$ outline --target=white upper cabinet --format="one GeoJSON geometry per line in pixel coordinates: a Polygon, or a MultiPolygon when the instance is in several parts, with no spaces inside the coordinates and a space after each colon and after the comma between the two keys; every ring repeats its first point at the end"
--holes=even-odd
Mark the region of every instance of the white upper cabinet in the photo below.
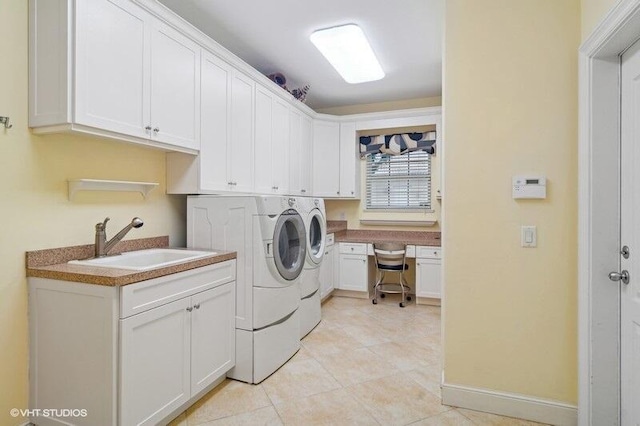
{"type": "Polygon", "coordinates": [[[346,122],[340,123],[336,121],[322,120],[315,120],[313,130],[313,157],[314,161],[313,174],[313,188],[315,196],[329,198],[359,198],[360,182],[359,163],[356,152],[356,125],[352,122],[346,122]]]}
{"type": "Polygon", "coordinates": [[[289,138],[289,161],[290,183],[289,193],[292,195],[311,196],[312,143],[313,137],[313,120],[301,112],[292,108],[289,115],[289,138]]]}
{"type": "Polygon", "coordinates": [[[318,197],[340,197],[340,124],[336,122],[319,120],[315,120],[313,124],[313,157],[315,160],[313,171],[313,181],[314,195],[318,197]]]}
{"type": "Polygon", "coordinates": [[[199,122],[200,46],[128,0],[93,0],[89,2],[72,2],[60,0],[30,0],[30,109],[29,124],[36,133],[71,131],[87,133],[174,150],[195,153],[199,148],[199,122]]]}
{"type": "Polygon", "coordinates": [[[200,47],[194,42],[162,22],[154,20],[151,35],[151,115],[149,124],[152,139],[171,144],[199,150],[200,119],[199,115],[200,99],[200,47]]]}
{"type": "MultiPolygon", "coordinates": [[[[229,180],[228,171],[228,155],[230,110],[231,72],[230,65],[210,53],[205,52],[202,59],[201,78],[201,146],[199,160],[191,159],[199,162],[199,179],[196,175],[195,180],[199,180],[199,186],[195,192],[199,190],[218,191],[227,189],[229,180]]],[[[171,166],[172,159],[168,159],[168,166],[171,166]]]]}
{"type": "Polygon", "coordinates": [[[254,114],[254,96],[255,82],[249,77],[233,69],[231,81],[231,106],[230,142],[228,146],[229,164],[229,189],[233,191],[248,192],[253,192],[253,182],[254,114]]]}
{"type": "Polygon", "coordinates": [[[344,122],[340,124],[340,158],[339,162],[340,172],[340,187],[339,194],[341,198],[360,198],[360,161],[358,157],[358,143],[356,133],[356,127],[355,123],[344,122]]]}
{"type": "Polygon", "coordinates": [[[300,137],[301,151],[300,170],[301,190],[302,195],[308,196],[312,196],[312,180],[313,158],[312,146],[313,142],[313,120],[303,113],[301,124],[301,135],[300,137]]]}
{"type": "Polygon", "coordinates": [[[289,175],[288,171],[289,125],[289,109],[288,105],[259,83],[256,87],[255,110],[255,158],[254,162],[255,178],[255,192],[265,194],[284,194],[288,192],[289,175]]]}
{"type": "MultiPolygon", "coordinates": [[[[150,122],[150,111],[147,107],[150,97],[149,78],[150,72],[149,59],[145,52],[149,52],[149,37],[148,30],[151,16],[129,1],[100,1],[76,2],[77,31],[76,44],[76,79],[75,122],[85,125],[147,139],[150,134],[145,128],[150,122]]],[[[38,84],[44,76],[46,64],[38,63],[44,67],[37,69],[36,95],[44,95],[49,88],[38,84]]],[[[43,7],[48,1],[37,1],[38,12],[47,13],[43,7]]],[[[45,42],[36,36],[37,47],[42,47],[45,42]]],[[[43,99],[37,98],[35,106],[43,106],[43,99]]]]}

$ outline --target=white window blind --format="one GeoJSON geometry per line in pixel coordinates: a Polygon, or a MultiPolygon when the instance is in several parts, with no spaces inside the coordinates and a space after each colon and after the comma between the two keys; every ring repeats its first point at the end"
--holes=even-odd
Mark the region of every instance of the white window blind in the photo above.
{"type": "Polygon", "coordinates": [[[366,157],[366,201],[367,209],[431,209],[431,156],[423,150],[417,150],[400,155],[373,154],[366,157]]]}

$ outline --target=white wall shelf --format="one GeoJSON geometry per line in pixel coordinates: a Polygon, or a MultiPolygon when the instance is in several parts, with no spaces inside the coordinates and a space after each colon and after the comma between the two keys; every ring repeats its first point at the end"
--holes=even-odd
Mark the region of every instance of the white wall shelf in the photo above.
{"type": "Polygon", "coordinates": [[[72,200],[78,191],[117,191],[140,192],[145,199],[150,192],[160,184],[151,182],[141,182],[123,181],[107,180],[85,179],[68,180],[68,196],[69,200],[72,200]]]}
{"type": "Polygon", "coordinates": [[[437,220],[383,220],[365,219],[361,219],[359,223],[363,225],[382,226],[427,226],[429,227],[437,225],[437,220]]]}

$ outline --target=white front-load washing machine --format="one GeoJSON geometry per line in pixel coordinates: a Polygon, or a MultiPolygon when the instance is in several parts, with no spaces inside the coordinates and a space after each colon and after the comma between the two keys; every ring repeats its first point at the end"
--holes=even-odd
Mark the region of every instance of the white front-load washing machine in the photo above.
{"type": "Polygon", "coordinates": [[[227,375],[232,378],[250,383],[259,383],[275,371],[299,350],[300,321],[298,317],[298,310],[300,303],[299,280],[305,264],[306,254],[306,233],[303,217],[300,213],[297,199],[292,197],[220,196],[205,196],[188,197],[187,247],[227,250],[237,252],[236,311],[236,365],[227,375]]]}
{"type": "Polygon", "coordinates": [[[320,198],[300,198],[301,212],[305,221],[307,247],[305,265],[300,278],[300,306],[299,310],[300,324],[300,338],[305,336],[321,321],[320,274],[320,266],[325,252],[326,230],[326,214],[324,200],[320,198]]]}

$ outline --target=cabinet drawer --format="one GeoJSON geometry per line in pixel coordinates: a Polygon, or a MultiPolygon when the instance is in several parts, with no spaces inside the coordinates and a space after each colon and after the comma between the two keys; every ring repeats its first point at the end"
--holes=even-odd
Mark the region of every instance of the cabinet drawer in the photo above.
{"type": "Polygon", "coordinates": [[[231,260],[146,281],[121,287],[120,302],[120,318],[125,318],[181,298],[186,297],[201,291],[218,286],[236,280],[236,260],[231,260]]]}
{"type": "Polygon", "coordinates": [[[326,235],[326,246],[328,246],[333,245],[335,241],[334,234],[335,233],[331,233],[326,235]]]}
{"type": "Polygon", "coordinates": [[[367,244],[363,243],[340,243],[340,254],[358,254],[367,255],[367,244]]]}
{"type": "Polygon", "coordinates": [[[441,247],[423,246],[416,246],[416,250],[415,257],[418,258],[422,258],[441,259],[441,247]]]}

